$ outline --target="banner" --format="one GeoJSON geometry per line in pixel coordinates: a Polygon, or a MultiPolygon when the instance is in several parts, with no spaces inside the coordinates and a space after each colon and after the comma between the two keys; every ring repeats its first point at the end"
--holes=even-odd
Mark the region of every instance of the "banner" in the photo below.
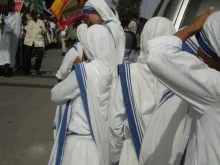
{"type": "Polygon", "coordinates": [[[14,11],[19,13],[21,10],[24,3],[22,2],[24,1],[19,0],[15,0],[15,10],[14,11]]]}
{"type": "Polygon", "coordinates": [[[32,1],[33,0],[24,0],[24,4],[27,8],[29,6],[32,1]]]}
{"type": "Polygon", "coordinates": [[[60,27],[72,24],[73,23],[77,20],[83,20],[84,18],[84,16],[82,10],[84,5],[87,0],[55,0],[55,1],[51,7],[50,10],[56,17],[59,23],[59,25],[60,27]]]}

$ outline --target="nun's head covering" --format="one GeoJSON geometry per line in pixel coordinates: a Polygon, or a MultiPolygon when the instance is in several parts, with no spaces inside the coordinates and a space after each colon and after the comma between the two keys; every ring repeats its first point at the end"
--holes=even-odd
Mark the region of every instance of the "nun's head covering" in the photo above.
{"type": "Polygon", "coordinates": [[[219,12],[213,13],[213,14],[209,16],[204,25],[202,30],[197,34],[196,35],[197,40],[202,51],[208,56],[212,58],[219,59],[220,57],[220,10],[219,12]]]}
{"type": "Polygon", "coordinates": [[[103,62],[108,65],[115,71],[117,68],[118,63],[117,59],[117,55],[115,50],[113,38],[107,29],[101,25],[94,25],[89,28],[88,27],[87,33],[85,39],[83,43],[83,47],[86,53],[86,56],[91,60],[98,60],[103,62]]]}
{"type": "Polygon", "coordinates": [[[142,32],[141,37],[141,43],[140,48],[141,46],[141,51],[140,56],[138,60],[139,62],[143,62],[147,59],[148,53],[148,41],[153,39],[157,37],[171,35],[175,34],[176,30],[172,22],[166,18],[162,17],[155,17],[151,19],[146,23],[146,24],[142,32]]]}
{"type": "Polygon", "coordinates": [[[84,23],[83,23],[77,27],[77,37],[79,42],[84,42],[84,37],[86,36],[87,28],[88,30],[88,25],[84,23]]]}
{"type": "Polygon", "coordinates": [[[85,5],[83,11],[86,14],[94,14],[98,13],[102,19],[103,21],[107,21],[111,20],[112,21],[117,22],[121,23],[120,22],[117,17],[110,8],[107,3],[103,0],[88,0],[85,5]]]}

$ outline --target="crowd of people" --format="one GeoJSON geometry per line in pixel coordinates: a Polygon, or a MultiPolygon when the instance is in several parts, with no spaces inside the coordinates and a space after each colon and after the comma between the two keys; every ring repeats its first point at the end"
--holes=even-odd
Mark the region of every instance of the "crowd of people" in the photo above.
{"type": "Polygon", "coordinates": [[[42,75],[40,70],[45,48],[46,49],[57,46],[61,46],[61,31],[58,26],[56,18],[44,13],[39,14],[34,10],[32,10],[28,7],[23,6],[20,12],[15,12],[15,3],[13,0],[9,0],[7,4],[0,4],[0,25],[1,25],[0,48],[1,53],[0,60],[0,76],[10,77],[19,71],[25,75],[31,75],[31,70],[35,70],[37,75],[42,75]],[[36,58],[35,63],[31,63],[34,56],[36,58]]]}
{"type": "MultiPolygon", "coordinates": [[[[58,27],[58,24],[56,18],[43,13],[44,14],[40,14],[33,10],[28,7],[23,6],[20,12],[14,12],[15,8],[15,3],[13,0],[9,0],[8,4],[0,5],[0,9],[1,29],[2,35],[0,40],[1,44],[1,50],[3,55],[0,58],[0,76],[11,77],[20,70],[24,75],[31,75],[31,70],[35,71],[37,75],[42,75],[40,70],[45,49],[57,47],[62,47],[62,56],[65,56],[68,50],[68,42],[77,42],[76,28],[84,21],[80,20],[75,21],[74,24],[68,26],[62,27],[58,27]],[[35,63],[32,62],[33,57],[35,57],[35,63]]],[[[143,18],[141,18],[142,21],[136,20],[123,19],[122,22],[126,37],[126,51],[124,59],[124,63],[136,62],[139,54],[139,48],[138,44],[140,39],[140,33],[143,28],[143,18]]],[[[113,12],[115,11],[111,9],[113,12]]]]}
{"type": "Polygon", "coordinates": [[[130,18],[119,18],[118,13],[110,8],[104,0],[88,0],[84,6],[83,11],[86,17],[86,21],[77,26],[76,31],[77,40],[69,43],[68,49],[61,66],[56,76],[59,82],[52,90],[51,95],[52,100],[57,106],[54,127],[54,143],[50,158],[49,165],[54,165],[58,164],[67,165],[75,164],[80,165],[181,165],[220,165],[220,140],[218,127],[220,123],[219,108],[219,98],[220,92],[218,88],[219,82],[220,50],[219,46],[220,42],[219,33],[220,12],[212,13],[215,9],[211,8],[201,15],[191,24],[177,32],[171,21],[163,17],[155,17],[140,25],[137,21],[130,18]]]}

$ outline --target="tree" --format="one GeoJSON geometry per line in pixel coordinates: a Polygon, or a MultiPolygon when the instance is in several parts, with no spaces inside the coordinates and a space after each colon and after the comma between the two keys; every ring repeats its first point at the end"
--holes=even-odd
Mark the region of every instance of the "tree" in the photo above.
{"type": "Polygon", "coordinates": [[[119,0],[117,7],[117,8],[119,15],[120,19],[127,18],[137,18],[139,16],[141,0],[119,0]]]}
{"type": "Polygon", "coordinates": [[[53,4],[54,0],[45,0],[46,7],[49,9],[51,6],[53,4]]]}

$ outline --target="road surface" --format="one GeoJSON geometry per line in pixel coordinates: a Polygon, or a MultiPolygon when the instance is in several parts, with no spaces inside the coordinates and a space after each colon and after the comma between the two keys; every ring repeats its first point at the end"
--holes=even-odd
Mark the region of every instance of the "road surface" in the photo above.
{"type": "Polygon", "coordinates": [[[23,76],[17,76],[9,78],[0,77],[0,165],[47,165],[53,143],[52,128],[56,106],[50,101],[50,92],[52,87],[56,84],[56,80],[54,76],[62,60],[61,54],[61,50],[57,49],[51,49],[46,52],[42,67],[43,75],[38,77],[34,74],[29,77],[23,76]]]}

